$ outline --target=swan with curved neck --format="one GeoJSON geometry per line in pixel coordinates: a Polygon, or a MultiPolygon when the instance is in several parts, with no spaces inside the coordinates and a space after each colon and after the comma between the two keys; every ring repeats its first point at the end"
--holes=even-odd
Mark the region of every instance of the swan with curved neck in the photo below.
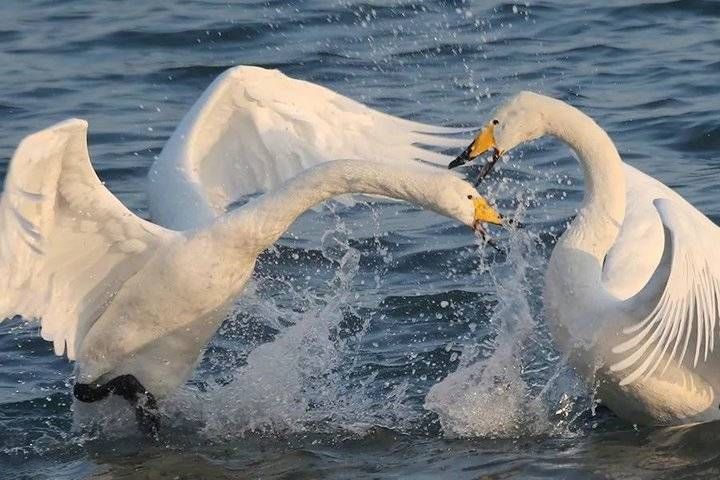
{"type": "Polygon", "coordinates": [[[484,222],[500,223],[501,218],[470,184],[452,174],[428,168],[407,166],[399,167],[368,161],[344,160],[330,161],[308,169],[267,194],[196,229],[184,231],[169,230],[139,218],[123,206],[100,182],[90,163],[86,140],[87,123],[72,119],[23,139],[12,159],[0,203],[0,280],[3,294],[0,298],[0,320],[18,315],[41,320],[41,337],[54,343],[55,353],[76,361],[75,398],[85,402],[101,400],[113,393],[122,396],[135,406],[141,425],[156,430],[155,401],[180,386],[189,376],[200,355],[251,276],[258,254],[275,243],[301,213],[322,201],[346,193],[384,195],[426,207],[476,229],[484,222]]]}
{"type": "Polygon", "coordinates": [[[585,193],[578,213],[552,252],[545,279],[543,297],[545,310],[557,347],[568,355],[569,362],[597,391],[600,399],[620,416],[636,423],[668,425],[720,419],[720,359],[714,349],[720,312],[720,256],[717,249],[720,229],[670,188],[623,162],[608,134],[589,117],[565,102],[525,91],[501,106],[467,149],[449,166],[456,167],[490,150],[494,158],[483,168],[486,175],[500,156],[524,142],[548,135],[558,138],[574,150],[584,173],[585,193]]]}

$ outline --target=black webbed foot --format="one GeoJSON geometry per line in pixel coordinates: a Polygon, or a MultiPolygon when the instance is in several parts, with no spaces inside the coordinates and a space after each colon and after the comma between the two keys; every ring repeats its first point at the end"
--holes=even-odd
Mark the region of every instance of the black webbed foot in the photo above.
{"type": "Polygon", "coordinates": [[[132,375],[127,374],[117,377],[103,384],[86,384],[76,383],[73,390],[74,397],[83,402],[89,403],[105,399],[109,394],[115,394],[124,398],[134,407],[139,429],[146,435],[157,437],[159,429],[159,421],[156,398],[132,375]]]}

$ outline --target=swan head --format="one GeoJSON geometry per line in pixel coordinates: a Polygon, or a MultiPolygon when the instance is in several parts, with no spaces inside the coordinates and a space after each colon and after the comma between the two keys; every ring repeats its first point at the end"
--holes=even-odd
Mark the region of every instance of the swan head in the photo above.
{"type": "Polygon", "coordinates": [[[490,164],[494,164],[502,155],[522,143],[536,139],[546,134],[546,125],[543,113],[543,107],[546,97],[530,92],[521,92],[496,110],[490,121],[486,124],[468,147],[454,160],[447,166],[451,169],[466,163],[489,151],[493,153],[493,159],[490,164]]]}
{"type": "Polygon", "coordinates": [[[425,185],[424,191],[427,196],[421,203],[441,214],[455,219],[471,228],[482,236],[486,235],[483,225],[488,224],[502,225],[503,217],[489,203],[470,183],[453,175],[446,174],[442,175],[435,174],[434,178],[439,185],[425,185]]]}

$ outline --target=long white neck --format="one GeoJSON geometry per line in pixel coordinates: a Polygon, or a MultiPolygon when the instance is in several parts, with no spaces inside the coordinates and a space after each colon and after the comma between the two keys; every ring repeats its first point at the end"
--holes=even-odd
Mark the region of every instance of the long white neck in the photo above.
{"type": "Polygon", "coordinates": [[[451,175],[441,171],[434,171],[428,168],[391,166],[380,163],[355,160],[338,160],[323,163],[307,170],[288,181],[277,189],[262,196],[245,206],[230,214],[216,227],[226,234],[237,236],[239,232],[253,239],[259,252],[273,244],[301,214],[323,201],[339,195],[353,193],[379,195],[408,201],[437,211],[439,202],[437,198],[442,192],[437,191],[438,180],[451,175]]]}
{"type": "Polygon", "coordinates": [[[557,100],[551,100],[549,107],[544,112],[547,133],[560,139],[573,149],[583,170],[585,183],[585,192],[583,202],[576,217],[561,239],[558,246],[576,249],[586,253],[598,260],[601,266],[604,258],[616,239],[624,219],[626,203],[626,181],[622,161],[613,142],[604,130],[595,123],[592,119],[575,108],[557,100]]]}
{"type": "Polygon", "coordinates": [[[545,121],[546,133],[561,139],[575,152],[583,170],[585,182],[585,195],[577,215],[554,249],[547,269],[543,297],[543,303],[555,340],[560,347],[580,354],[572,364],[587,375],[594,367],[593,350],[587,345],[593,345],[598,332],[605,332],[595,322],[603,316],[598,312],[608,307],[611,297],[604,287],[602,274],[604,258],[616,240],[624,219],[626,199],[625,176],[622,161],[611,139],[593,120],[578,110],[560,101],[548,99],[542,111],[545,121]]]}

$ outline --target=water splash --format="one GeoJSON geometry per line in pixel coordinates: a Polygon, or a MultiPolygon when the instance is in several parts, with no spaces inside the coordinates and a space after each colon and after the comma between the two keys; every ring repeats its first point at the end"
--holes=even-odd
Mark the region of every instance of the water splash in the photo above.
{"type": "Polygon", "coordinates": [[[483,346],[469,345],[464,349],[458,369],[431,388],[426,398],[425,407],[438,414],[444,432],[450,436],[515,436],[520,434],[520,429],[531,431],[544,428],[544,415],[537,415],[525,403],[530,391],[522,376],[521,353],[530,335],[537,326],[527,300],[526,280],[529,263],[523,254],[531,241],[529,235],[517,233],[510,238],[507,261],[497,267],[489,269],[495,287],[498,304],[490,320],[497,334],[493,342],[491,355],[485,359],[483,346]]]}
{"type": "MultiPolygon", "coordinates": [[[[431,388],[425,400],[425,408],[437,414],[445,435],[451,437],[471,437],[514,438],[531,435],[564,434],[578,416],[577,409],[585,410],[575,400],[587,398],[575,376],[560,357],[554,353],[551,340],[543,322],[540,299],[534,286],[542,283],[542,273],[545,269],[546,256],[536,247],[540,237],[528,231],[515,230],[504,243],[506,258],[504,262],[488,264],[485,260],[480,267],[491,279],[497,305],[489,320],[490,326],[496,336],[488,342],[464,345],[461,360],[456,370],[431,388]],[[568,392],[563,396],[558,391],[568,392]]],[[[528,200],[520,199],[515,219],[520,220],[528,200]]]]}
{"type": "MultiPolygon", "coordinates": [[[[213,385],[195,397],[202,413],[203,432],[211,438],[245,435],[252,432],[261,433],[334,432],[341,431],[360,434],[375,426],[400,425],[409,414],[404,404],[405,388],[402,384],[392,386],[380,402],[377,398],[376,373],[358,372],[354,361],[361,341],[369,325],[369,319],[362,319],[355,306],[356,300],[352,286],[359,269],[360,252],[349,245],[347,228],[340,222],[336,229],[326,232],[322,238],[322,255],[338,265],[336,272],[327,283],[331,294],[319,296],[307,291],[301,297],[310,305],[301,312],[285,311],[275,303],[261,310],[272,313],[270,323],[281,330],[274,339],[255,348],[248,355],[245,364],[232,375],[232,381],[226,385],[213,385]],[[288,327],[282,324],[289,318],[292,322],[288,327]]],[[[193,401],[192,394],[175,400],[176,408],[193,401]]]]}

